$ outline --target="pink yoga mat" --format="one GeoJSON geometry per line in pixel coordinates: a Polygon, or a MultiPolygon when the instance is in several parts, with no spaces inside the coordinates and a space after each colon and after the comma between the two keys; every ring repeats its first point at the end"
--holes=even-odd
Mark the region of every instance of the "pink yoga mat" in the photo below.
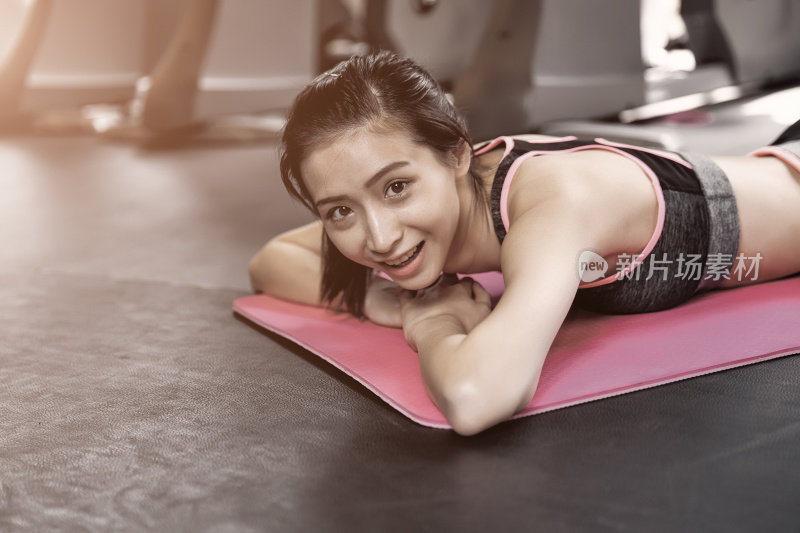
{"type": "MultiPolygon", "coordinates": [[[[513,418],[526,416],[795,353],[800,350],[800,276],[787,279],[729,290],[711,291],[673,309],[648,314],[614,316],[578,311],[571,314],[558,334],[545,363],[538,388],[529,405],[513,418]]],[[[382,327],[321,309],[294,304],[262,295],[238,298],[234,303],[235,311],[255,323],[293,341],[331,363],[357,380],[403,414],[424,426],[450,428],[445,418],[430,400],[425,392],[416,355],[407,345],[400,330],[382,327]]],[[[502,279],[497,273],[474,276],[494,295],[502,293],[502,279]]]]}

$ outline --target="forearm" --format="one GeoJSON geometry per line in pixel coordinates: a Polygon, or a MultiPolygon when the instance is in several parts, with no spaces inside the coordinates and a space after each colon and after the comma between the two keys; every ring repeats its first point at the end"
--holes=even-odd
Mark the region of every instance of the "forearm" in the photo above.
{"type": "Polygon", "coordinates": [[[498,321],[490,317],[467,333],[455,317],[444,318],[436,317],[425,322],[425,327],[417,336],[417,345],[422,376],[429,395],[448,420],[455,431],[463,435],[474,434],[505,420],[529,403],[536,386],[546,352],[534,344],[524,349],[517,335],[508,335],[502,351],[498,350],[496,331],[498,321]]]}
{"type": "Polygon", "coordinates": [[[426,323],[426,329],[417,342],[421,373],[429,396],[446,417],[455,431],[463,435],[475,434],[510,417],[518,409],[519,399],[515,397],[509,402],[509,389],[502,383],[497,383],[497,370],[490,353],[477,350],[472,334],[467,334],[455,317],[448,319],[438,317],[426,323]]]}
{"type": "Polygon", "coordinates": [[[423,330],[411,344],[417,350],[423,381],[430,398],[450,421],[457,401],[457,393],[455,389],[463,370],[457,367],[457,352],[466,337],[466,333],[460,323],[452,317],[437,317],[425,321],[423,330]]]}

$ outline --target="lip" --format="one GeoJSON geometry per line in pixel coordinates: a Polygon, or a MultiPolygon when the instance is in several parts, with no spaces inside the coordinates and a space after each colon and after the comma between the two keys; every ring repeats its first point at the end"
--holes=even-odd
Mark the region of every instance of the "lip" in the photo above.
{"type": "MultiPolygon", "coordinates": [[[[415,247],[416,251],[414,256],[410,260],[410,261],[400,266],[392,266],[386,262],[382,262],[385,272],[394,278],[397,277],[405,278],[411,276],[418,270],[422,263],[425,251],[425,241],[423,241],[415,247]]],[[[403,254],[398,257],[402,257],[406,254],[403,254]]]]}

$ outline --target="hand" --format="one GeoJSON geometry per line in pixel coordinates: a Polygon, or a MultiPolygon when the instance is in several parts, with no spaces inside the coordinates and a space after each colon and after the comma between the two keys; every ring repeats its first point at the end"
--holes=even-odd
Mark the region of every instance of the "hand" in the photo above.
{"type": "Polygon", "coordinates": [[[407,342],[416,351],[419,338],[426,333],[426,325],[430,326],[433,319],[451,320],[466,335],[491,312],[491,298],[487,291],[477,282],[470,278],[464,278],[459,281],[455,276],[446,276],[442,281],[427,289],[414,293],[410,291],[403,291],[400,295],[402,318],[402,324],[407,342]]]}
{"type": "Polygon", "coordinates": [[[402,327],[402,318],[400,302],[400,294],[405,291],[393,282],[381,277],[375,276],[370,280],[365,297],[364,308],[364,313],[367,318],[374,323],[384,326],[398,328],[402,327]]]}

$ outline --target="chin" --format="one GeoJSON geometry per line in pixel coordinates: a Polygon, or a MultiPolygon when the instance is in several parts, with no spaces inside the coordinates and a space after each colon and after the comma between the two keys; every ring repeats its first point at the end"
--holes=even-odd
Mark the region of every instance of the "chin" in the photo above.
{"type": "Polygon", "coordinates": [[[407,290],[416,291],[428,288],[437,283],[440,278],[440,274],[431,277],[427,276],[408,280],[395,281],[400,288],[407,290]]]}
{"type": "Polygon", "coordinates": [[[413,291],[420,290],[426,287],[425,283],[420,283],[412,281],[398,281],[394,280],[397,285],[401,288],[405,290],[413,291]]]}

